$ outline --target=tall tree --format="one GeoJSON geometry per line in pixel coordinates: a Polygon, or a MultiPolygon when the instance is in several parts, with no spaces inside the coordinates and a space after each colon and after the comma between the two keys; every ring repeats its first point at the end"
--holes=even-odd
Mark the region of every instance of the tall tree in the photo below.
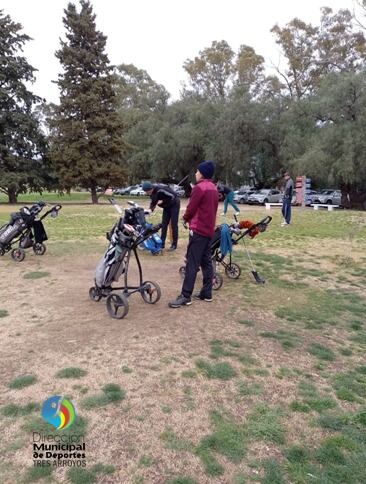
{"type": "Polygon", "coordinates": [[[366,56],[366,42],[364,34],[356,28],[350,11],[342,9],[335,13],[329,7],[323,7],[322,12],[320,26],[315,27],[295,18],[284,27],[274,26],[271,31],[276,35],[276,43],[280,46],[287,64],[287,69],[276,68],[285,83],[287,94],[294,100],[302,99],[316,92],[321,82],[329,73],[358,71],[364,67],[366,56]]]}
{"type": "Polygon", "coordinates": [[[311,94],[313,87],[313,71],[315,68],[315,50],[316,36],[318,30],[311,25],[304,22],[299,19],[295,18],[284,27],[282,28],[276,25],[270,30],[276,35],[276,42],[281,48],[284,56],[287,62],[287,69],[283,71],[278,68],[276,69],[285,83],[288,94],[292,99],[300,99],[307,95],[311,94]]]}
{"type": "Polygon", "coordinates": [[[190,77],[190,85],[194,92],[208,98],[223,98],[227,95],[232,77],[235,70],[233,63],[234,55],[233,51],[226,41],[223,40],[219,42],[214,41],[211,46],[199,52],[199,56],[193,60],[187,59],[183,66],[190,77]]]}
{"type": "Polygon", "coordinates": [[[308,148],[303,156],[294,161],[297,165],[305,168],[309,174],[314,176],[323,182],[352,187],[365,188],[366,184],[366,164],[365,160],[366,144],[364,133],[364,128],[366,121],[366,77],[365,73],[345,73],[331,74],[324,79],[317,94],[310,103],[316,128],[313,132],[313,136],[308,144],[308,148]]]}
{"type": "Polygon", "coordinates": [[[168,105],[169,94],[165,87],[154,81],[146,71],[138,68],[132,64],[121,64],[116,68],[117,82],[116,86],[118,101],[118,109],[126,128],[125,140],[130,145],[130,151],[127,159],[129,183],[136,182],[151,176],[152,161],[151,156],[151,148],[155,141],[156,134],[162,126],[164,115],[168,105]]]}
{"type": "Polygon", "coordinates": [[[366,58],[366,41],[363,33],[355,29],[352,15],[349,10],[340,10],[334,14],[331,8],[326,7],[322,9],[321,22],[316,44],[317,52],[317,70],[314,75],[323,78],[328,74],[332,72],[347,72],[351,71],[355,72],[363,68],[366,58]]]}
{"type": "Polygon", "coordinates": [[[237,81],[238,85],[243,87],[254,95],[259,93],[265,80],[264,75],[264,58],[256,53],[252,47],[245,45],[241,45],[238,54],[236,62],[237,75],[238,77],[237,81]]]}
{"type": "Polygon", "coordinates": [[[23,46],[31,38],[21,32],[22,26],[11,19],[9,15],[4,15],[0,9],[0,60],[1,64],[0,75],[0,190],[7,195],[10,203],[16,203],[18,193],[23,193],[30,189],[40,191],[45,184],[45,174],[44,155],[46,148],[46,142],[39,125],[39,121],[33,107],[42,100],[35,95],[26,87],[26,83],[34,81],[34,69],[21,54],[23,46]]]}
{"type": "Polygon", "coordinates": [[[55,53],[63,68],[63,72],[59,74],[57,83],[60,90],[60,104],[53,107],[53,115],[50,120],[51,130],[51,155],[60,179],[61,188],[68,190],[77,185],[90,189],[93,203],[98,203],[97,186],[106,187],[111,184],[119,184],[124,182],[126,175],[125,159],[127,146],[123,138],[124,125],[117,111],[117,98],[115,90],[116,79],[105,50],[107,37],[96,29],[95,17],[90,2],[81,0],[79,13],[74,4],[70,3],[64,13],[63,21],[66,31],[66,41],[61,41],[61,49],[55,53]]]}
{"type": "Polygon", "coordinates": [[[116,67],[117,79],[117,89],[119,105],[123,110],[134,109],[139,109],[144,112],[151,111],[158,111],[162,112],[166,108],[168,100],[170,96],[165,87],[155,82],[145,70],[138,68],[132,64],[122,64],[116,67]]]}

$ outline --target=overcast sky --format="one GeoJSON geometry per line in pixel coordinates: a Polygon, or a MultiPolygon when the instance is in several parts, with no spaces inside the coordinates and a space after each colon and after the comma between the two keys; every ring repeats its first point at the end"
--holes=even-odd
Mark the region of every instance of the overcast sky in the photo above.
{"type": "MultiPolygon", "coordinates": [[[[96,15],[97,28],[107,36],[107,53],[112,64],[132,63],[139,68],[145,69],[154,80],[164,85],[174,98],[178,98],[182,81],[186,79],[182,65],[187,58],[193,59],[202,49],[211,45],[214,40],[226,40],[236,52],[241,44],[249,45],[265,58],[267,66],[279,63],[279,52],[270,30],[277,22],[281,27],[295,17],[315,25],[319,24],[321,6],[330,6],[335,12],[341,8],[353,9],[353,0],[178,0],[92,0],[93,9],[96,15]]],[[[36,74],[37,80],[33,87],[34,92],[50,101],[58,102],[58,88],[51,81],[56,80],[61,68],[54,54],[59,47],[59,38],[64,38],[63,11],[69,2],[65,0],[0,0],[0,8],[14,20],[22,24],[25,33],[33,38],[25,47],[24,52],[31,65],[39,70],[36,74]]]]}

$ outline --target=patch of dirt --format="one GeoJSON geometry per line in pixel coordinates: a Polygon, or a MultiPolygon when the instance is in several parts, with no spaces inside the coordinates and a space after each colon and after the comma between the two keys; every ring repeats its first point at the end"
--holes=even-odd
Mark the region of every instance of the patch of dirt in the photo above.
{"type": "MultiPolygon", "coordinates": [[[[95,267],[103,252],[85,251],[53,257],[52,246],[43,258],[29,253],[23,263],[17,264],[5,256],[1,261],[0,291],[2,295],[0,309],[8,310],[9,316],[0,319],[0,407],[9,403],[25,404],[31,401],[41,402],[53,394],[69,395],[76,404],[80,415],[88,420],[86,439],[88,467],[98,462],[116,465],[116,471],[110,476],[103,476],[102,482],[132,484],[137,476],[143,476],[148,483],[159,484],[176,475],[190,475],[201,483],[229,483],[235,473],[248,470],[245,464],[235,465],[217,455],[225,468],[225,475],[218,478],[208,478],[200,459],[190,452],[169,450],[160,436],[169,427],[177,436],[197,445],[202,438],[212,432],[209,417],[210,410],[225,409],[241,422],[245,422],[246,414],[258,403],[285,407],[296,398],[299,377],[279,379],[276,375],[281,367],[296,368],[321,380],[322,376],[313,369],[315,359],[304,351],[283,351],[280,342],[257,336],[260,331],[275,331],[283,327],[275,319],[272,313],[261,309],[260,301],[242,311],[243,295],[235,284],[224,276],[224,287],[215,293],[213,303],[195,301],[189,308],[169,309],[166,304],[180,292],[182,282],[178,273],[185,254],[185,242],[176,253],[156,257],[142,253],[144,279],[157,281],[162,288],[162,299],[155,305],[145,304],[138,293],[129,297],[130,311],[124,320],[112,320],[107,313],[104,300],[97,303],[89,300],[88,291],[93,282],[95,267]],[[182,378],[182,371],[194,370],[197,357],[209,360],[210,349],[209,342],[214,339],[238,341],[241,346],[232,350],[255,357],[260,365],[242,365],[236,357],[224,357],[217,361],[228,361],[238,373],[237,378],[229,381],[209,380],[197,371],[194,378],[182,378]],[[126,391],[126,397],[122,402],[91,410],[82,409],[83,395],[75,385],[88,388],[87,396],[99,393],[106,383],[116,383],[126,391]],[[261,395],[238,398],[237,382],[248,379],[260,383],[264,389],[261,395]],[[8,389],[8,382],[21,374],[33,374],[38,378],[36,383],[21,390],[8,389]],[[79,379],[57,379],[54,375],[64,367],[77,367],[87,370],[87,375],[79,379]],[[34,271],[48,272],[49,276],[38,279],[24,279],[24,274],[34,271]],[[243,368],[268,370],[268,375],[244,375],[243,368]],[[151,467],[142,467],[137,464],[143,454],[154,459],[151,467]],[[256,325],[249,327],[238,323],[239,319],[253,320],[256,325]],[[123,373],[122,366],[128,366],[133,373],[123,373]]],[[[20,429],[28,417],[21,417],[16,420],[1,417],[0,422],[1,441],[0,456],[15,466],[6,482],[13,483],[14,475],[32,465],[31,434],[20,429]],[[17,434],[26,440],[23,448],[16,451],[7,450],[17,434]]],[[[250,446],[249,457],[281,457],[278,447],[259,442],[250,446]]],[[[304,415],[291,415],[286,425],[289,440],[295,442],[304,423],[304,415]]],[[[304,347],[315,337],[305,331],[301,333],[304,347]]],[[[132,284],[137,281],[135,265],[130,270],[132,284]]],[[[59,480],[64,481],[65,470],[60,469],[55,474],[59,480]]],[[[242,274],[242,285],[254,283],[242,274]]],[[[263,287],[262,298],[268,297],[263,287]]]]}

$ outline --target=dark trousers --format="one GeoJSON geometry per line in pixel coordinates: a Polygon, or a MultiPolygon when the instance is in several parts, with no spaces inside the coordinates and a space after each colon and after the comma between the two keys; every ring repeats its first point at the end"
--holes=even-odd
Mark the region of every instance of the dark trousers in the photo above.
{"type": "Polygon", "coordinates": [[[172,244],[177,248],[178,238],[178,225],[180,206],[180,201],[178,198],[175,203],[171,206],[163,209],[162,226],[161,233],[162,245],[164,248],[168,228],[170,221],[172,225],[172,233],[173,239],[172,244]]]}
{"type": "Polygon", "coordinates": [[[202,236],[194,232],[190,234],[187,250],[187,258],[185,276],[182,288],[182,293],[186,298],[191,296],[194,288],[196,277],[200,267],[201,267],[203,276],[203,286],[201,290],[201,295],[205,297],[212,297],[213,267],[211,257],[211,238],[202,236]]]}
{"type": "Polygon", "coordinates": [[[283,217],[288,224],[290,223],[291,219],[291,199],[289,198],[284,198],[283,200],[282,209],[282,213],[283,217]]]}

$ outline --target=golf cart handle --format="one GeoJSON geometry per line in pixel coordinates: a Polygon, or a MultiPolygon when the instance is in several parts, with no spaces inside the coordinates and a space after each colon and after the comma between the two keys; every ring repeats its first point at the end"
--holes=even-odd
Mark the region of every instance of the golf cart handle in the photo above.
{"type": "Polygon", "coordinates": [[[266,216],[266,217],[261,220],[261,221],[256,224],[255,224],[258,229],[262,232],[266,230],[267,227],[272,220],[272,217],[270,216],[266,216]]]}
{"type": "Polygon", "coordinates": [[[266,216],[266,217],[261,220],[261,221],[256,224],[257,225],[264,224],[268,225],[272,220],[272,217],[270,216],[266,216]]]}
{"type": "MultiPolygon", "coordinates": [[[[267,228],[272,219],[272,217],[270,216],[266,216],[261,220],[257,223],[253,223],[250,227],[246,229],[242,232],[240,234],[233,242],[234,246],[236,244],[246,236],[251,234],[256,229],[260,232],[264,232],[267,228]]],[[[233,228],[238,224],[232,224],[231,228],[232,226],[233,228]]]]}
{"type": "Polygon", "coordinates": [[[53,207],[51,209],[44,213],[40,219],[41,220],[42,220],[50,214],[55,213],[56,211],[56,217],[58,213],[61,210],[62,206],[63,205],[59,204],[53,206],[49,204],[46,205],[53,207]]]}

